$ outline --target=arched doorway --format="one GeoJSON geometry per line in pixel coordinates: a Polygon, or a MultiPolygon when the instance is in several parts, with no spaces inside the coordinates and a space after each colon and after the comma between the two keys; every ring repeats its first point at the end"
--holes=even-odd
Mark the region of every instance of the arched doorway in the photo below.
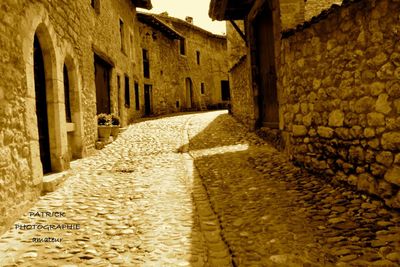
{"type": "Polygon", "coordinates": [[[187,78],[186,79],[186,108],[189,109],[193,107],[193,86],[192,81],[189,77],[187,78]]]}
{"type": "Polygon", "coordinates": [[[52,171],[51,164],[50,148],[48,119],[47,108],[46,85],[46,81],[44,61],[42,50],[39,40],[35,33],[34,40],[34,78],[36,101],[36,108],[37,122],[39,138],[40,158],[42,163],[43,173],[48,173],[52,171]]]}

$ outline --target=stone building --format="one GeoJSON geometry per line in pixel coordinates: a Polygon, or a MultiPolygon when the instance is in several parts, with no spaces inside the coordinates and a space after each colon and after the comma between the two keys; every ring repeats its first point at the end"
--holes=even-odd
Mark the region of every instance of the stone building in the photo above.
{"type": "Polygon", "coordinates": [[[161,114],[187,110],[204,110],[208,108],[226,106],[230,99],[227,65],[226,37],[211,33],[194,25],[192,18],[187,17],[186,21],[171,17],[165,13],[159,14],[139,13],[138,17],[140,24],[139,28],[141,53],[143,60],[141,77],[143,78],[145,99],[145,109],[147,114],[161,114]]]}
{"type": "Polygon", "coordinates": [[[138,51],[139,44],[136,14],[136,7],[151,8],[151,0],[78,0],[72,1],[52,0],[3,0],[0,4],[0,57],[2,78],[0,84],[0,232],[4,231],[13,218],[26,210],[31,202],[38,198],[42,189],[43,174],[58,172],[68,169],[71,160],[85,156],[94,146],[97,136],[97,126],[96,115],[103,112],[121,114],[123,126],[133,117],[142,115],[144,110],[138,110],[130,103],[135,98],[131,92],[135,82],[140,78],[141,51],[138,51]]]}
{"type": "Polygon", "coordinates": [[[231,64],[230,75],[232,94],[232,113],[251,129],[263,127],[267,134],[279,140],[278,145],[298,164],[329,179],[346,183],[359,190],[382,198],[388,206],[400,208],[400,84],[399,41],[400,23],[398,14],[400,3],[396,0],[362,0],[344,1],[340,6],[334,1],[327,1],[320,5],[310,0],[306,2],[304,14],[307,20],[294,28],[286,27],[284,17],[293,15],[285,13],[281,6],[285,1],[263,1],[259,0],[238,2],[228,0],[220,1],[211,0],[209,15],[218,20],[246,21],[241,26],[228,28],[228,41],[239,40],[238,36],[244,36],[245,44],[228,44],[228,49],[240,52],[231,64]],[[233,31],[237,32],[235,37],[230,36],[233,31]]]}

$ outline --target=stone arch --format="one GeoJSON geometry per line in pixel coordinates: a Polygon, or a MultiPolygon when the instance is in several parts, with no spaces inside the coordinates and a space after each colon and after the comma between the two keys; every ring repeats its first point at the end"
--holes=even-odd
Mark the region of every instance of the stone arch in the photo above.
{"type": "Polygon", "coordinates": [[[33,184],[41,184],[43,175],[42,166],[40,158],[40,151],[38,127],[38,121],[36,113],[36,99],[35,86],[34,63],[34,53],[33,49],[35,36],[38,38],[42,52],[44,66],[46,98],[48,121],[50,150],[51,168],[52,172],[61,171],[69,167],[66,143],[67,136],[62,130],[62,122],[65,121],[65,116],[63,102],[60,101],[63,96],[61,89],[60,69],[57,63],[59,56],[55,41],[57,40],[55,31],[50,22],[46,11],[41,5],[33,4],[25,10],[25,16],[21,23],[21,36],[23,36],[23,53],[26,69],[26,85],[25,112],[25,124],[27,133],[30,143],[30,161],[32,172],[33,184]]]}
{"type": "MultiPolygon", "coordinates": [[[[83,143],[84,134],[83,123],[82,97],[81,90],[81,82],[79,68],[79,64],[72,47],[70,44],[65,42],[62,46],[63,50],[64,60],[62,60],[62,68],[66,67],[68,74],[69,95],[70,103],[71,119],[72,119],[71,123],[65,122],[67,123],[66,127],[68,143],[68,151],[70,159],[75,159],[83,157],[85,153],[83,143]]],[[[65,86],[64,76],[63,74],[63,83],[65,86]]],[[[64,105],[68,105],[67,104],[64,100],[64,105]]]]}

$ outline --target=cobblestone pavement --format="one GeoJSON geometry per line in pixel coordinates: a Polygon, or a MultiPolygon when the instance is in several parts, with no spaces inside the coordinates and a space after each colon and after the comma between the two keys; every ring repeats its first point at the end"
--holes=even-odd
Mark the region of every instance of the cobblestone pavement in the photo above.
{"type": "Polygon", "coordinates": [[[232,254],[233,263],[237,266],[400,266],[400,217],[398,212],[385,209],[380,202],[337,186],[332,186],[323,180],[302,172],[287,161],[284,156],[236,123],[228,114],[208,113],[201,116],[195,116],[190,121],[188,127],[190,142],[189,151],[199,172],[208,194],[212,207],[220,222],[222,229],[221,233],[232,254]]]}
{"type": "Polygon", "coordinates": [[[322,180],[302,172],[288,162],[283,155],[237,123],[225,112],[218,111],[167,117],[139,122],[130,126],[117,140],[93,156],[74,162],[69,174],[69,179],[57,190],[42,197],[29,211],[63,211],[67,216],[59,218],[50,217],[40,218],[24,215],[14,224],[80,224],[80,230],[25,230],[11,229],[0,238],[0,266],[180,266],[389,266],[400,266],[400,217],[398,212],[385,209],[380,202],[340,187],[333,187],[322,180]],[[47,237],[64,238],[60,243],[33,243],[32,238],[47,237]]]}
{"type": "MultiPolygon", "coordinates": [[[[41,218],[30,217],[28,212],[14,224],[80,224],[80,230],[21,230],[13,229],[5,233],[0,240],[0,266],[85,266],[89,265],[100,266],[207,266],[213,262],[200,230],[200,225],[192,200],[192,192],[196,193],[197,198],[206,198],[205,192],[198,192],[187,183],[192,180],[193,171],[186,168],[192,163],[179,150],[187,139],[183,132],[185,123],[192,115],[182,115],[173,117],[144,121],[133,125],[112,143],[94,156],[73,162],[68,180],[57,190],[42,197],[30,211],[58,211],[65,212],[65,217],[58,218],[50,217],[41,218]],[[44,237],[62,238],[62,242],[50,243],[33,243],[31,238],[46,238],[44,237]]],[[[220,240],[222,248],[226,249],[224,243],[220,240]]]]}

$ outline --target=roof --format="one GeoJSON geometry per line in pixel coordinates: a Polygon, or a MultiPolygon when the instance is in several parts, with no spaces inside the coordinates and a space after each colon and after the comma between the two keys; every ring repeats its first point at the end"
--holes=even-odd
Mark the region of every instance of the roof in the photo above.
{"type": "Polygon", "coordinates": [[[148,9],[148,10],[152,9],[152,5],[151,0],[131,0],[132,2],[136,7],[148,9]]]}
{"type": "Polygon", "coordinates": [[[322,11],[319,15],[315,16],[313,16],[310,20],[306,21],[303,23],[298,25],[294,28],[290,29],[288,29],[282,32],[282,38],[286,38],[290,36],[296,34],[294,33],[302,31],[305,29],[311,27],[311,25],[318,23],[322,20],[327,18],[330,14],[332,14],[336,12],[343,7],[346,7],[350,5],[355,3],[365,1],[363,0],[343,0],[342,5],[334,4],[329,8],[322,11]]]}
{"type": "Polygon", "coordinates": [[[237,20],[244,19],[250,10],[255,0],[211,0],[209,8],[209,17],[215,20],[237,20]]]}
{"type": "Polygon", "coordinates": [[[154,14],[139,12],[137,12],[137,17],[139,21],[148,25],[160,31],[166,35],[169,39],[184,39],[184,37],[164,22],[157,18],[154,14]]]}
{"type": "Polygon", "coordinates": [[[175,23],[197,31],[201,32],[206,35],[210,37],[221,39],[226,39],[226,36],[212,33],[202,28],[192,24],[184,20],[166,15],[162,14],[157,14],[159,15],[154,14],[154,16],[155,16],[161,20],[169,24],[171,24],[175,23]]]}

